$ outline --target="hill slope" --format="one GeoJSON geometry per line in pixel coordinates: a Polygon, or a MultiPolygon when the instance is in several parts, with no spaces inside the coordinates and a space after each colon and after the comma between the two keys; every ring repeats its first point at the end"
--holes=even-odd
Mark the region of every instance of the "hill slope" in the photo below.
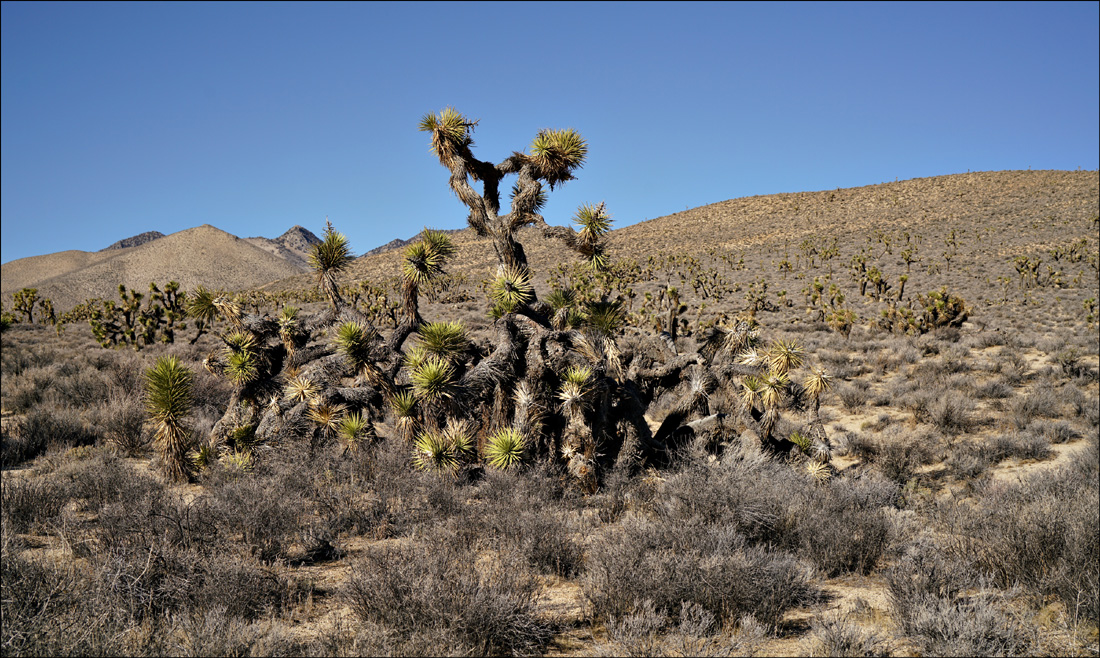
{"type": "MultiPolygon", "coordinates": [[[[679,253],[707,260],[709,252],[723,252],[745,258],[745,269],[736,274],[747,282],[761,276],[779,280],[778,263],[799,259],[801,242],[811,239],[820,250],[836,237],[840,252],[829,266],[838,273],[845,271],[852,256],[873,245],[874,256],[892,264],[886,273],[893,278],[906,271],[900,260],[898,243],[907,232],[921,261],[912,267],[912,289],[958,283],[976,273],[995,281],[997,275],[1016,277],[1010,256],[1038,252],[1079,237],[1097,212],[1100,180],[1096,171],[1004,171],[947,175],[845,189],[745,197],[699,207],[614,230],[607,237],[610,254],[614,260],[632,259],[644,265],[649,258],[679,253]],[[930,275],[924,270],[943,252],[958,248],[960,268],[930,275]],[[889,255],[877,240],[879,234],[894,236],[889,255]],[[987,268],[981,272],[962,271],[978,262],[987,268]],[[958,247],[946,245],[954,230],[958,247]]],[[[473,283],[492,276],[497,262],[491,242],[466,229],[451,234],[457,250],[447,271],[466,274],[473,283]]],[[[525,228],[519,234],[540,291],[552,267],[577,258],[561,242],[545,238],[537,229],[525,228]]],[[[399,275],[403,249],[393,249],[379,253],[369,252],[354,262],[342,279],[346,283],[364,279],[377,281],[399,275]]],[[[314,285],[311,276],[300,275],[263,286],[264,290],[304,290],[314,285]]],[[[781,283],[795,292],[806,284],[793,279],[781,283]]]]}
{"type": "Polygon", "coordinates": [[[6,297],[23,287],[37,287],[40,297],[52,299],[59,313],[91,297],[116,298],[118,283],[145,292],[152,280],[162,284],[170,280],[178,281],[185,290],[201,285],[232,290],[254,287],[270,280],[288,277],[300,271],[294,264],[215,227],[204,225],[175,233],[137,246],[92,253],[73,251],[16,260],[2,266],[2,294],[6,297]]]}

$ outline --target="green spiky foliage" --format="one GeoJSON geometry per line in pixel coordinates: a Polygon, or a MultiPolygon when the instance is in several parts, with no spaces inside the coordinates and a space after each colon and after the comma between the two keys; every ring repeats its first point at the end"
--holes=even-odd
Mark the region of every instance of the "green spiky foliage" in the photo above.
{"type": "Polygon", "coordinates": [[[437,405],[452,398],[456,392],[455,370],[453,366],[444,360],[434,355],[428,355],[418,367],[410,373],[410,378],[416,398],[429,407],[437,405]]]}
{"type": "Polygon", "coordinates": [[[225,345],[223,372],[228,379],[240,389],[257,380],[260,374],[256,340],[252,334],[244,331],[236,331],[223,338],[225,345]]]}
{"type": "Polygon", "coordinates": [[[552,190],[563,182],[574,179],[573,171],[582,167],[587,156],[587,143],[576,130],[570,128],[561,130],[541,130],[530,145],[531,159],[537,177],[546,181],[552,190]]]}
{"type": "Polygon", "coordinates": [[[523,461],[526,448],[526,443],[521,433],[512,428],[502,428],[488,438],[484,451],[484,458],[489,465],[497,469],[506,470],[520,465],[523,461]]]}
{"type": "Polygon", "coordinates": [[[301,345],[304,337],[299,316],[300,309],[288,304],[282,307],[277,322],[279,330],[279,336],[286,350],[288,358],[293,358],[296,351],[301,345]]]}
{"type": "Polygon", "coordinates": [[[500,315],[515,312],[518,308],[527,304],[534,299],[534,291],[530,278],[530,272],[525,268],[500,265],[494,278],[490,284],[488,291],[493,310],[500,315]]]}
{"type": "Polygon", "coordinates": [[[475,452],[475,444],[471,424],[468,420],[453,418],[448,419],[447,423],[443,431],[443,435],[450,444],[455,457],[461,461],[470,458],[475,452]]]}
{"type": "Polygon", "coordinates": [[[419,342],[418,348],[426,355],[433,355],[453,364],[459,363],[470,347],[469,339],[465,328],[462,323],[457,322],[438,322],[426,323],[420,326],[417,331],[419,342]]]}
{"type": "Polygon", "coordinates": [[[397,350],[406,338],[424,322],[419,313],[419,299],[420,289],[445,275],[444,266],[456,249],[446,233],[424,229],[420,240],[408,246],[405,251],[402,263],[402,318],[387,344],[391,350],[397,350]]]}
{"type": "Polygon", "coordinates": [[[370,363],[371,349],[379,337],[375,330],[359,322],[344,322],[338,326],[334,340],[337,352],[343,356],[347,362],[355,371],[359,371],[370,363]]]}
{"type": "Polygon", "coordinates": [[[813,440],[799,432],[794,432],[790,435],[789,440],[796,445],[803,454],[809,454],[813,440]]]}
{"type": "Polygon", "coordinates": [[[356,411],[345,416],[341,419],[337,434],[345,444],[347,450],[351,452],[357,452],[362,443],[375,439],[374,427],[369,418],[363,415],[361,411],[356,411]]]}
{"type": "Polygon", "coordinates": [[[751,414],[762,402],[762,396],[764,388],[763,384],[760,379],[754,376],[746,376],[741,383],[742,388],[740,394],[741,407],[744,412],[751,414]]]}
{"type": "Polygon", "coordinates": [[[823,394],[831,389],[833,385],[833,379],[823,368],[815,368],[806,377],[803,382],[804,390],[811,400],[813,405],[812,409],[815,413],[819,410],[820,404],[820,398],[823,394]]]}
{"type": "Polygon", "coordinates": [[[583,204],[574,216],[573,221],[578,227],[575,250],[588,260],[594,271],[601,272],[607,269],[609,262],[603,238],[611,228],[611,219],[606,211],[605,204],[602,202],[596,205],[583,204]]]}
{"type": "Polygon", "coordinates": [[[307,377],[301,375],[297,375],[287,380],[284,393],[285,398],[296,403],[305,402],[312,404],[318,397],[320,393],[320,387],[313,381],[307,377]]]}
{"type": "Polygon", "coordinates": [[[772,345],[767,355],[771,371],[777,374],[785,375],[802,364],[804,356],[804,352],[803,348],[792,341],[788,341],[780,339],[775,341],[772,345]]]}
{"type": "Polygon", "coordinates": [[[160,357],[152,368],[145,372],[146,408],[156,427],[154,439],[160,455],[165,474],[170,480],[178,482],[188,480],[191,471],[187,455],[189,447],[189,432],[184,423],[185,416],[189,413],[192,400],[193,374],[175,357],[160,357]]]}
{"type": "Polygon", "coordinates": [[[418,434],[414,444],[414,454],[413,459],[416,466],[423,470],[453,473],[459,465],[459,460],[455,453],[454,447],[450,440],[441,432],[429,430],[418,434]]]}
{"type": "Polygon", "coordinates": [[[598,336],[607,338],[613,336],[622,328],[626,321],[621,302],[617,301],[593,301],[585,304],[585,326],[594,331],[598,336]]]}
{"type": "Polygon", "coordinates": [[[337,277],[346,270],[353,260],[348,239],[343,234],[336,232],[331,223],[327,219],[323,239],[318,243],[314,244],[309,255],[309,263],[316,273],[318,285],[328,299],[334,310],[338,310],[343,304],[343,300],[339,292],[337,277]]]}
{"type": "Polygon", "coordinates": [[[571,366],[562,375],[562,381],[559,389],[558,398],[561,402],[562,409],[571,419],[579,416],[588,405],[587,397],[591,389],[591,383],[593,375],[591,368],[584,366],[571,366]]]}
{"type": "Polygon", "coordinates": [[[204,442],[191,451],[188,455],[188,458],[192,467],[199,470],[203,470],[218,458],[218,448],[215,444],[208,442],[204,442]]]}
{"type": "Polygon", "coordinates": [[[431,132],[431,151],[438,157],[441,164],[449,170],[463,165],[461,158],[473,143],[471,135],[478,121],[468,119],[452,107],[447,107],[437,115],[432,113],[425,114],[421,119],[418,125],[418,131],[431,132]]]}
{"type": "Polygon", "coordinates": [[[395,426],[398,432],[406,441],[410,441],[419,428],[418,411],[418,402],[414,392],[405,390],[397,392],[390,401],[390,405],[393,411],[395,419],[395,426]]]}
{"type": "Polygon", "coordinates": [[[320,439],[327,440],[337,435],[347,412],[347,406],[341,403],[322,402],[310,406],[306,413],[306,418],[316,424],[319,431],[320,439]]]}
{"type": "Polygon", "coordinates": [[[215,322],[218,312],[214,302],[217,297],[215,293],[200,284],[188,297],[186,307],[187,314],[196,320],[197,333],[189,343],[194,345],[198,340],[215,322]]]}
{"type": "Polygon", "coordinates": [[[763,378],[762,383],[761,402],[765,408],[776,409],[781,405],[783,394],[789,385],[789,376],[785,373],[780,373],[772,372],[763,378]]]}

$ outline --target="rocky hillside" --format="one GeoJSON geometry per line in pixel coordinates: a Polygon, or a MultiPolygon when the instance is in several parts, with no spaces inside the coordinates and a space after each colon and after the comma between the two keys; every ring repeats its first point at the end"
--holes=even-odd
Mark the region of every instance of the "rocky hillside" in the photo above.
{"type": "Polygon", "coordinates": [[[255,237],[245,238],[245,241],[266,251],[287,260],[303,271],[310,270],[308,258],[313,245],[321,241],[316,235],[300,225],[296,225],[274,240],[262,237],[255,237]]]}
{"type": "Polygon", "coordinates": [[[178,281],[185,290],[201,285],[234,290],[254,287],[275,279],[282,279],[300,272],[300,268],[292,262],[212,226],[202,225],[134,246],[95,252],[70,251],[16,260],[2,265],[2,295],[9,300],[12,293],[24,287],[36,287],[41,297],[52,299],[57,310],[61,312],[86,299],[96,297],[111,299],[116,298],[119,283],[144,292],[151,282],[178,281]]]}
{"type": "Polygon", "coordinates": [[[158,231],[147,231],[132,237],[120,240],[100,251],[105,251],[121,249],[138,246],[159,238],[164,237],[164,234],[158,231]]]}

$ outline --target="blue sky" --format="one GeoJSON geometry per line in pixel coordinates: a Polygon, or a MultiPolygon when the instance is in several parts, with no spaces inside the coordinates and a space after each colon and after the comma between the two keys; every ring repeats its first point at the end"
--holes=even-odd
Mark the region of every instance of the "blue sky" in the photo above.
{"type": "Polygon", "coordinates": [[[428,135],[415,130],[421,115],[451,106],[480,122],[474,135],[476,156],[495,162],[528,145],[539,129],[574,127],[589,141],[589,158],[577,178],[551,194],[543,214],[551,224],[566,224],[580,203],[606,201],[617,227],[722,200],[754,195],[851,187],[909,178],[985,170],[1098,168],[1100,109],[1099,3],[812,3],[808,4],[642,3],[243,3],[2,3],[2,232],[0,261],[71,249],[93,251],[148,229],[170,233],[207,223],[242,237],[276,237],[297,223],[321,234],[326,216],[349,238],[356,254],[423,228],[461,228],[466,212],[447,187],[447,174],[428,151],[428,135]]]}

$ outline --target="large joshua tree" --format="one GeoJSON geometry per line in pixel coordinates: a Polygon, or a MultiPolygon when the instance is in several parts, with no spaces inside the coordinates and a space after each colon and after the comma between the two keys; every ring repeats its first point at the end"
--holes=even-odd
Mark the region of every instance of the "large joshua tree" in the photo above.
{"type": "Polygon", "coordinates": [[[449,173],[449,185],[468,210],[468,225],[494,244],[499,267],[487,286],[494,334],[487,348],[474,346],[461,322],[425,322],[418,307],[421,288],[441,275],[455,248],[445,234],[425,229],[419,240],[405,249],[401,270],[401,305],[395,328],[385,337],[368,317],[339,298],[335,279],[348,258],[347,243],[328,225],[324,249],[316,251],[317,278],[332,307],[309,318],[288,307],[279,319],[244,314],[233,300],[221,296],[203,305],[220,313],[229,325],[225,348],[211,356],[206,365],[236,383],[226,416],[214,426],[212,446],[227,437],[253,432],[259,442],[307,437],[314,447],[342,438],[346,453],[375,436],[373,423],[388,416],[395,439],[408,443],[411,462],[425,469],[456,473],[480,465],[510,469],[535,459],[564,465],[586,491],[594,491],[608,467],[630,472],[643,463],[660,464],[684,445],[713,451],[734,438],[756,435],[761,442],[783,446],[778,421],[782,409],[801,408],[807,393],[815,404],[829,381],[823,373],[806,391],[791,377],[805,359],[800,347],[779,340],[768,349],[758,348],[757,325],[751,316],[738,319],[732,326],[715,325],[702,334],[702,340],[650,334],[627,325],[620,297],[578,304],[575,291],[561,290],[539,302],[518,230],[529,225],[562,242],[599,272],[610,266],[604,241],[611,221],[603,204],[581,205],[573,219],[576,228],[549,226],[540,214],[549,190],[572,179],[587,157],[587,144],[575,130],[542,130],[524,153],[516,152],[497,165],[479,160],[472,154],[474,122],[451,108],[422,118],[419,128],[430,133],[432,150],[449,173]],[[501,208],[501,184],[507,176],[514,176],[507,210],[501,208]]]}

